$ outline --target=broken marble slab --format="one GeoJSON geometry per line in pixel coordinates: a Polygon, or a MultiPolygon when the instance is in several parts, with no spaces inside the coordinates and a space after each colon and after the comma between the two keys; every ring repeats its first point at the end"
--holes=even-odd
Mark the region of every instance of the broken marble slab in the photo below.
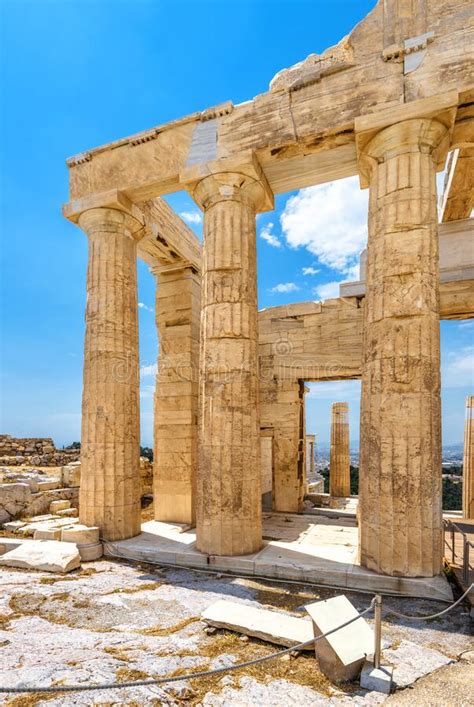
{"type": "Polygon", "coordinates": [[[61,573],[66,573],[78,568],[81,564],[81,560],[79,552],[75,544],[51,540],[33,540],[26,541],[14,549],[7,552],[0,557],[0,566],[39,570],[61,573]]]}
{"type": "Polygon", "coordinates": [[[394,666],[393,680],[397,688],[404,688],[410,685],[420,678],[444,666],[454,662],[453,660],[434,649],[419,645],[407,640],[402,640],[397,648],[384,650],[383,654],[384,660],[394,666]]]}
{"type": "Polygon", "coordinates": [[[359,674],[368,655],[374,652],[374,632],[362,616],[358,618],[358,611],[344,594],[329,599],[308,604],[305,608],[312,620],[315,638],[322,635],[355,618],[352,623],[319,640],[314,644],[316,656],[322,672],[333,682],[342,682],[354,680],[359,674]]]}
{"type": "MultiPolygon", "coordinates": [[[[209,625],[219,628],[224,628],[280,645],[288,647],[294,646],[307,641],[313,637],[312,623],[308,619],[299,618],[271,610],[258,608],[227,600],[219,600],[206,609],[200,618],[209,625]]],[[[309,645],[303,650],[313,650],[313,646],[309,645]]]]}

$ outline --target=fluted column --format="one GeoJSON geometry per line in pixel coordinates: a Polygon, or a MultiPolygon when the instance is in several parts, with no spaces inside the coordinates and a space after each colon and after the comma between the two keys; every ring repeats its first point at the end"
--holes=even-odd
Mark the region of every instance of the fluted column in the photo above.
{"type": "Polygon", "coordinates": [[[264,201],[265,191],[258,181],[244,174],[229,172],[207,176],[199,182],[193,193],[194,197],[204,210],[204,238],[202,286],[199,423],[199,441],[196,514],[197,518],[197,547],[201,551],[217,555],[242,555],[257,551],[262,545],[260,461],[256,253],[255,214],[264,201]]]}
{"type": "Polygon", "coordinates": [[[412,119],[382,129],[366,146],[361,159],[361,169],[370,186],[368,251],[361,412],[360,499],[360,543],[361,563],[370,569],[394,576],[433,576],[441,571],[442,545],[439,312],[439,270],[436,185],[435,174],[439,151],[446,149],[447,129],[437,120],[412,119]]]}
{"type": "Polygon", "coordinates": [[[466,412],[464,438],[463,475],[463,518],[474,519],[474,396],[468,396],[466,399],[466,412]]]}
{"type": "Polygon", "coordinates": [[[127,213],[111,208],[95,208],[82,212],[78,223],[88,236],[89,247],[82,417],[80,509],[80,521],[86,525],[99,526],[104,539],[115,540],[131,537],[140,533],[139,408],[139,377],[136,261],[136,239],[142,225],[127,213]]]}
{"type": "Polygon", "coordinates": [[[346,497],[350,496],[350,459],[349,436],[348,402],[332,403],[331,435],[330,458],[329,484],[330,496],[335,497],[346,497]]]}

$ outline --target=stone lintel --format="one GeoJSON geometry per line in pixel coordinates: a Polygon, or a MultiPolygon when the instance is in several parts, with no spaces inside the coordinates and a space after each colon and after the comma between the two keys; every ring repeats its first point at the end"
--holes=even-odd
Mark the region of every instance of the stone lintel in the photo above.
{"type": "MultiPolygon", "coordinates": [[[[470,283],[471,291],[474,287],[474,258],[472,254],[471,242],[474,235],[474,218],[468,218],[438,224],[438,228],[441,299],[441,318],[452,318],[453,314],[450,307],[449,312],[444,311],[443,302],[444,285],[448,283],[470,283]]],[[[365,296],[366,288],[365,278],[361,276],[360,280],[341,283],[340,288],[340,298],[354,297],[361,298],[365,296]]],[[[365,256],[366,251],[361,252],[361,264],[365,256]]],[[[463,305],[459,313],[464,313],[463,305]]]]}
{"type": "Polygon", "coordinates": [[[237,173],[249,177],[259,183],[263,188],[265,195],[263,206],[258,210],[262,212],[274,210],[274,196],[259,162],[254,152],[250,150],[247,150],[235,156],[204,162],[187,167],[180,173],[180,181],[186,189],[192,193],[198,183],[208,176],[226,173],[237,173]]]}
{"type": "MultiPolygon", "coordinates": [[[[415,119],[435,119],[446,127],[451,134],[454,126],[459,98],[459,94],[455,89],[445,93],[401,104],[395,107],[357,117],[354,124],[355,128],[357,157],[359,161],[369,143],[380,131],[393,125],[415,119]]],[[[445,149],[439,153],[437,171],[441,171],[444,167],[449,145],[448,143],[445,149]]],[[[363,190],[369,186],[366,176],[360,172],[360,185],[363,190]]]]}
{"type": "Polygon", "coordinates": [[[144,226],[145,224],[145,219],[140,209],[122,192],[116,189],[113,189],[108,191],[90,195],[67,203],[63,205],[63,214],[65,218],[78,225],[80,215],[89,210],[99,208],[106,208],[118,210],[127,213],[144,226]]]}
{"type": "Polygon", "coordinates": [[[167,265],[163,265],[159,264],[155,266],[150,267],[150,271],[153,275],[157,276],[163,274],[170,274],[182,271],[187,269],[191,269],[195,273],[200,274],[200,269],[196,265],[196,264],[189,261],[183,261],[167,265]]]}

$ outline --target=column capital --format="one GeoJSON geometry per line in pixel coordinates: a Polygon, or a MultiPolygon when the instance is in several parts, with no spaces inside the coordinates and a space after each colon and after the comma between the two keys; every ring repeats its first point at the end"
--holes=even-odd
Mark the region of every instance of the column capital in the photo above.
{"type": "Polygon", "coordinates": [[[449,148],[449,134],[447,128],[437,120],[433,119],[418,118],[397,123],[381,130],[365,145],[359,156],[359,166],[361,178],[361,186],[365,186],[362,180],[365,179],[368,187],[371,172],[375,166],[391,158],[407,153],[419,152],[432,155],[438,169],[443,167],[449,148]]]}
{"type": "Polygon", "coordinates": [[[63,216],[78,225],[87,232],[96,224],[108,222],[118,225],[122,223],[137,241],[142,237],[145,224],[145,220],[141,211],[124,193],[115,189],[109,191],[96,194],[69,202],[63,206],[63,216]]]}
{"type": "Polygon", "coordinates": [[[274,209],[274,196],[261,167],[253,152],[249,151],[237,158],[227,158],[199,164],[187,168],[180,174],[180,180],[202,210],[206,210],[220,201],[235,201],[250,203],[258,213],[274,209]]]}
{"type": "Polygon", "coordinates": [[[82,212],[79,216],[78,221],[78,226],[89,235],[95,232],[112,231],[123,230],[128,235],[135,240],[139,240],[143,235],[143,226],[137,219],[126,212],[111,208],[101,207],[97,207],[82,212]]]}
{"type": "Polygon", "coordinates": [[[448,92],[355,118],[355,127],[357,156],[359,164],[361,189],[369,186],[369,179],[372,166],[393,156],[417,150],[431,153],[435,159],[437,172],[442,170],[449,150],[459,97],[457,91],[448,92]]]}

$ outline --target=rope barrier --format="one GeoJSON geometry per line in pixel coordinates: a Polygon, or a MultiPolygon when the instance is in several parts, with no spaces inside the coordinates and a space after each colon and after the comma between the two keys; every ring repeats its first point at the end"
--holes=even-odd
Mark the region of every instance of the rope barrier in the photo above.
{"type": "Polygon", "coordinates": [[[49,693],[55,693],[112,689],[121,689],[129,687],[150,686],[212,676],[245,668],[277,658],[293,651],[297,651],[317,642],[324,638],[349,625],[372,610],[375,602],[374,598],[368,607],[356,616],[337,627],[327,632],[302,643],[265,656],[242,663],[200,672],[182,675],[118,683],[107,683],[91,685],[84,685],[80,684],[64,686],[26,687],[0,687],[0,694],[10,693],[18,694],[42,692],[49,693]]]}
{"type": "Polygon", "coordinates": [[[395,615],[397,617],[409,620],[428,620],[436,618],[443,615],[447,613],[461,602],[469,593],[474,587],[474,582],[469,587],[458,600],[445,609],[435,614],[429,615],[414,616],[412,615],[406,615],[393,609],[386,609],[386,613],[395,615]]]}

